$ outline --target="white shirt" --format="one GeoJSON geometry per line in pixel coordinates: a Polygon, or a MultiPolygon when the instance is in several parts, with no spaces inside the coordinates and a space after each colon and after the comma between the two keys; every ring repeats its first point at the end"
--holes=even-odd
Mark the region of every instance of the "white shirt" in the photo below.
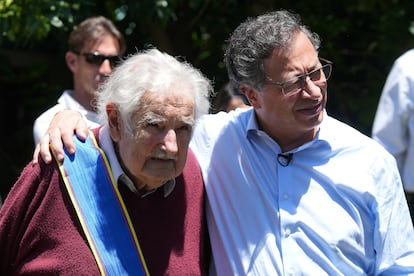
{"type": "Polygon", "coordinates": [[[78,102],[72,97],[73,91],[71,90],[65,90],[59,98],[56,105],[52,107],[43,113],[35,120],[33,129],[34,141],[34,145],[38,144],[41,137],[43,137],[51,122],[56,113],[65,109],[70,109],[78,111],[83,117],[87,124],[89,128],[94,128],[99,126],[99,119],[96,113],[85,108],[78,102]]]}
{"type": "Polygon", "coordinates": [[[372,137],[380,143],[396,158],[403,182],[406,191],[414,192],[414,49],[404,54],[396,60],[387,78],[378,106],[373,125],[372,137]]]}
{"type": "Polygon", "coordinates": [[[197,124],[190,146],[199,160],[207,192],[207,216],[215,269],[216,275],[376,275],[382,273],[390,275],[406,275],[414,271],[414,234],[400,179],[394,158],[379,145],[357,131],[326,115],[315,140],[291,151],[293,160],[285,167],[276,160],[281,149],[269,136],[258,128],[253,109],[204,116],[197,124]]]}

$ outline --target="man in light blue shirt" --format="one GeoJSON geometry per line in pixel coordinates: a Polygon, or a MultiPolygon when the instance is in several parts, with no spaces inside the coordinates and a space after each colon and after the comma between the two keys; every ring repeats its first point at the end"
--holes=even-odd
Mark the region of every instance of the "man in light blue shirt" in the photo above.
{"type": "Polygon", "coordinates": [[[414,236],[410,218],[395,160],[381,146],[352,128],[328,116],[325,110],[327,99],[327,82],[332,72],[332,63],[318,56],[319,38],[302,24],[297,16],[285,11],[279,11],[248,20],[240,25],[231,36],[225,57],[229,78],[249,99],[253,109],[204,117],[198,122],[191,144],[201,166],[208,198],[207,211],[214,263],[217,275],[379,275],[405,275],[414,272],[414,236]]]}
{"type": "MultiPolygon", "coordinates": [[[[250,19],[240,25],[231,36],[225,57],[229,78],[246,96],[253,107],[247,110],[240,110],[203,117],[197,122],[190,145],[199,160],[207,193],[207,213],[213,258],[211,274],[225,275],[414,275],[414,234],[395,159],[377,143],[350,127],[328,116],[325,110],[327,99],[327,83],[332,71],[332,63],[318,56],[320,39],[302,24],[298,16],[286,11],[278,11],[250,19]]],[[[73,130],[60,124],[50,130],[51,137],[60,137],[61,132],[69,137],[73,130]]],[[[48,157],[47,145],[42,144],[42,156],[48,157]]],[[[52,141],[52,145],[60,145],[59,138],[52,141]]],[[[64,139],[71,148],[71,139],[64,139]]]]}

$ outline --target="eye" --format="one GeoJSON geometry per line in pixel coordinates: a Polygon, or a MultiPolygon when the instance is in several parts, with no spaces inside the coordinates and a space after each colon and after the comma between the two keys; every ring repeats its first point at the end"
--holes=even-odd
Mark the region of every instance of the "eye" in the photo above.
{"type": "Polygon", "coordinates": [[[147,128],[152,129],[158,129],[162,128],[160,124],[156,123],[147,123],[146,126],[147,128]]]}
{"type": "Polygon", "coordinates": [[[316,81],[320,79],[321,77],[321,69],[319,69],[321,68],[317,69],[309,73],[309,76],[312,81],[316,81]]]}
{"type": "Polygon", "coordinates": [[[184,124],[186,125],[183,125],[176,129],[178,131],[191,131],[192,128],[191,125],[190,125],[184,124]]]}
{"type": "Polygon", "coordinates": [[[293,90],[297,88],[302,87],[302,82],[303,84],[304,78],[302,77],[298,77],[293,79],[292,79],[288,81],[284,84],[284,89],[288,91],[293,90]]]}

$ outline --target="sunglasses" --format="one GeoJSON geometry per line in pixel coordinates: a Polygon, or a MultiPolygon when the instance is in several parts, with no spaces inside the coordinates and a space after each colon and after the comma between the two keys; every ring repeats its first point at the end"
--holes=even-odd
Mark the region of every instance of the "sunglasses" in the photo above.
{"type": "Polygon", "coordinates": [[[77,55],[84,56],[87,63],[94,65],[99,66],[106,60],[108,60],[110,64],[111,68],[113,68],[118,65],[121,60],[121,56],[115,55],[116,56],[109,55],[111,56],[103,55],[97,52],[89,53],[83,53],[75,51],[71,51],[77,55]]]}

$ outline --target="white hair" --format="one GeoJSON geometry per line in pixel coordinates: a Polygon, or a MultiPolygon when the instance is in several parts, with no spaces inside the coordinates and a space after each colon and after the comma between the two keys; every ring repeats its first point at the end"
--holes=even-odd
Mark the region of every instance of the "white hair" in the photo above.
{"type": "Polygon", "coordinates": [[[195,122],[201,116],[208,113],[209,107],[209,96],[213,90],[210,82],[201,72],[185,61],[179,61],[175,58],[154,48],[130,56],[120,65],[116,68],[108,79],[98,90],[96,105],[98,114],[102,124],[108,125],[108,118],[106,112],[106,108],[107,104],[111,103],[116,105],[125,124],[128,132],[132,133],[132,127],[131,120],[133,115],[137,110],[141,98],[145,92],[151,92],[160,94],[165,93],[169,93],[173,88],[174,84],[182,84],[190,88],[189,89],[174,91],[176,93],[181,93],[193,96],[195,107],[195,122]]]}

